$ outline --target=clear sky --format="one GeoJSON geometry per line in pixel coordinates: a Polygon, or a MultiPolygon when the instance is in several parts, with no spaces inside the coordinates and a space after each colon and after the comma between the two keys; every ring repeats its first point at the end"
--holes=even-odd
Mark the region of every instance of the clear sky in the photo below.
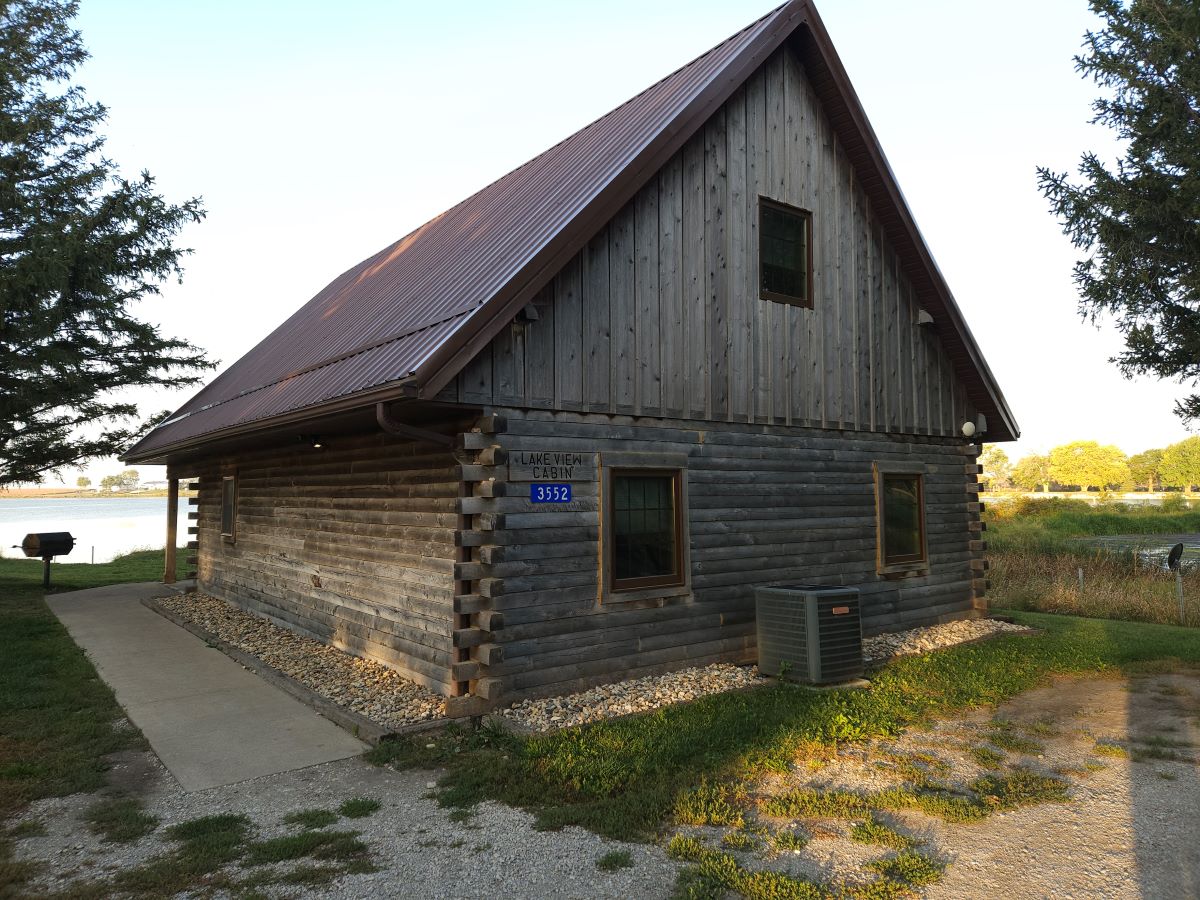
{"type": "MultiPolygon", "coordinates": [[[[110,110],[107,153],[129,174],[149,168],[168,199],[203,195],[209,218],[184,232],[183,243],[193,249],[182,285],[172,284],[140,311],[170,333],[187,336],[225,364],[231,363],[340,272],[576,130],[765,13],[774,0],[642,0],[419,3],[346,0],[340,2],[84,0],[77,24],[92,55],[77,80],[110,110]]],[[[1187,433],[1171,412],[1177,384],[1124,380],[1108,361],[1122,346],[1115,329],[1081,322],[1071,275],[1074,254],[1036,188],[1035,165],[1072,170],[1085,147],[1112,154],[1108,133],[1088,124],[1095,89],[1074,71],[1072,59],[1093,19],[1084,0],[1012,0],[1002,5],[946,0],[826,0],[819,9],[929,244],[1023,429],[1022,440],[1006,449],[1013,456],[1086,437],[1132,452],[1181,440],[1187,433]]],[[[147,411],[176,408],[187,391],[138,393],[147,411]]],[[[120,468],[114,460],[87,467],[94,479],[120,468]]],[[[143,466],[143,478],[161,477],[161,470],[143,466]]]]}

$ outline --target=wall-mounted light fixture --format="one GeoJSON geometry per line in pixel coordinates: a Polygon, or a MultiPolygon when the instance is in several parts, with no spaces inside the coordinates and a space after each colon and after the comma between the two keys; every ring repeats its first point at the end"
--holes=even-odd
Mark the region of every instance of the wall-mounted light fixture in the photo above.
{"type": "Polygon", "coordinates": [[[323,443],[319,435],[299,435],[297,439],[299,443],[311,446],[312,449],[322,449],[323,443]]]}

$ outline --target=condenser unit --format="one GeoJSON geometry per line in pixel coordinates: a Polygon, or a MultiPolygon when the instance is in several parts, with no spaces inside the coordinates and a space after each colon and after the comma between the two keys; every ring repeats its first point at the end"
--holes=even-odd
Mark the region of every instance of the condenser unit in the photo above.
{"type": "Polygon", "coordinates": [[[857,588],[798,585],[756,587],[758,656],[760,672],[815,684],[835,683],[860,677],[864,672],[859,593],[857,588]]]}

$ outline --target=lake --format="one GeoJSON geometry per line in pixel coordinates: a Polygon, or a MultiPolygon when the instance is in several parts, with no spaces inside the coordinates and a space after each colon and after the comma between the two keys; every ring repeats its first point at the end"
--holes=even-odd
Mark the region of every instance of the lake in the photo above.
{"type": "MultiPolygon", "coordinates": [[[[22,557],[21,551],[12,547],[20,544],[25,535],[32,532],[68,531],[76,538],[76,546],[69,556],[56,558],[56,563],[87,563],[93,561],[100,563],[136,549],[160,549],[165,545],[167,501],[165,497],[150,498],[108,498],[86,499],[56,498],[0,498],[0,549],[6,557],[22,557]]],[[[180,498],[179,503],[178,544],[187,543],[187,498],[180,498]]]]}

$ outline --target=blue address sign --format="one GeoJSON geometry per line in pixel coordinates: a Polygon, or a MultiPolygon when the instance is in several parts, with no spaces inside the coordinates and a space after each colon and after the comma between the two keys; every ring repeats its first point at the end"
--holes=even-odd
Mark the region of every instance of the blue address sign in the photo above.
{"type": "Polygon", "coordinates": [[[530,500],[534,503],[561,503],[572,502],[572,486],[568,484],[557,484],[535,483],[530,485],[530,500]]]}

